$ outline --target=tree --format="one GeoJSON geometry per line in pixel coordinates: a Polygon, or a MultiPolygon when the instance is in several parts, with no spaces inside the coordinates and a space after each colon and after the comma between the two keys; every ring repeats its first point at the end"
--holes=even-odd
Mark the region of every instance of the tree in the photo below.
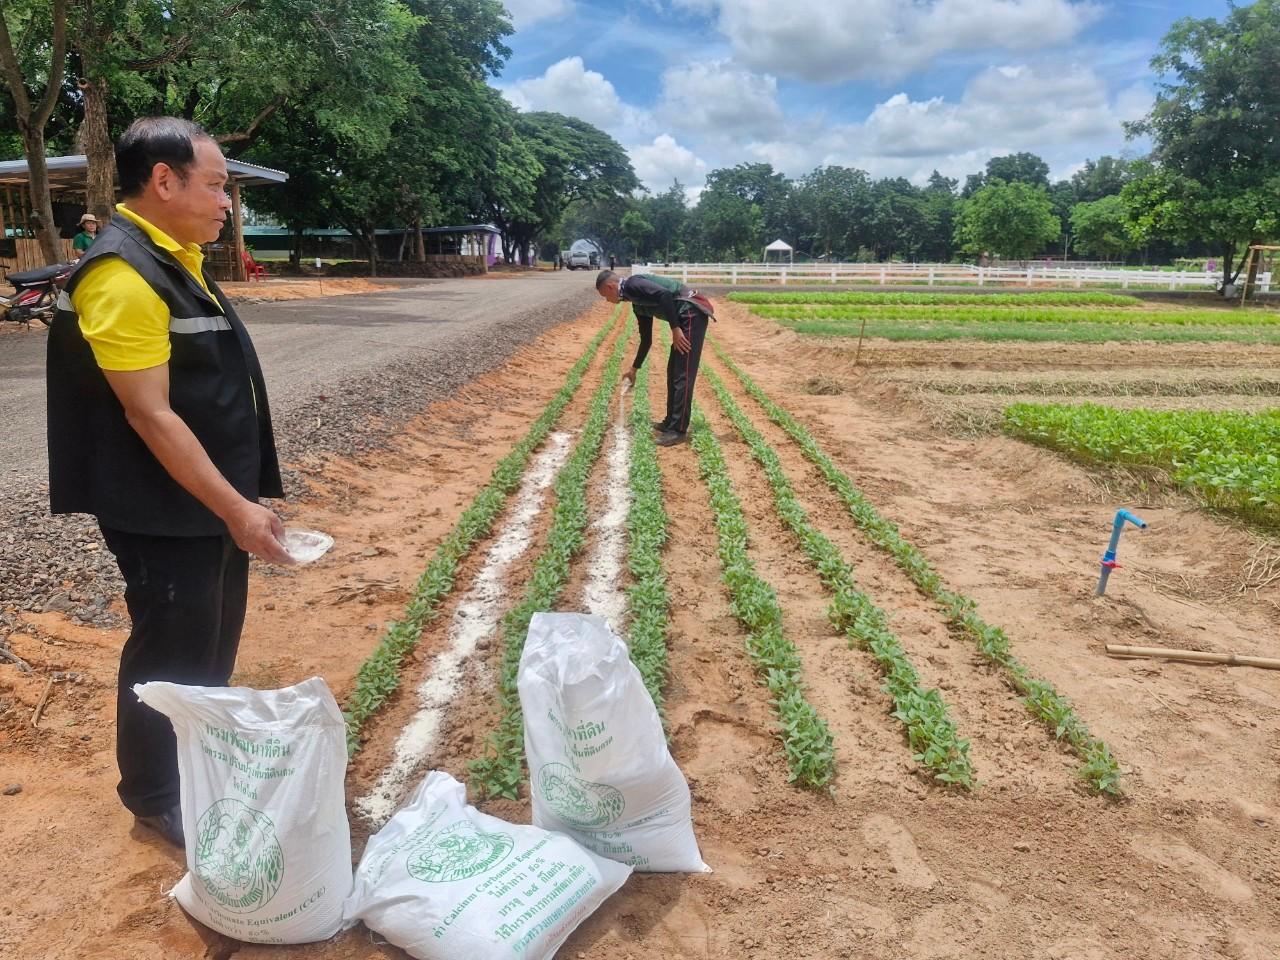
{"type": "Polygon", "coordinates": [[[1074,196],[1074,202],[1092,202],[1107,196],[1118,195],[1126,184],[1132,177],[1132,164],[1125,159],[1104,155],[1097,160],[1087,159],[1083,168],[1072,175],[1070,183],[1074,196]]]}
{"type": "Polygon", "coordinates": [[[1132,249],[1133,241],[1128,229],[1128,219],[1124,202],[1119,195],[1107,195],[1095,201],[1076,204],[1070,214],[1070,224],[1075,248],[1085,254],[1109,259],[1122,256],[1132,249]]]}
{"type": "Polygon", "coordinates": [[[991,158],[986,165],[986,181],[1000,179],[1010,183],[1020,182],[1033,186],[1049,187],[1049,166],[1038,156],[1028,152],[1020,152],[1014,154],[991,158]]]}
{"type": "Polygon", "coordinates": [[[909,257],[915,257],[917,245],[924,232],[925,216],[921,192],[904,178],[887,178],[873,183],[871,190],[871,207],[864,225],[850,234],[851,246],[855,243],[871,248],[878,260],[885,260],[896,254],[909,257]]]}
{"type": "Polygon", "coordinates": [[[872,206],[872,186],[868,174],[861,170],[838,166],[819,167],[795,183],[792,189],[793,234],[790,238],[796,247],[813,255],[832,258],[849,250],[849,237],[857,233],[869,218],[872,206]]]}
{"type": "Polygon", "coordinates": [[[666,261],[671,260],[673,250],[681,250],[685,225],[689,215],[684,188],[678,181],[674,181],[672,187],[660,194],[643,197],[636,201],[636,210],[652,227],[653,231],[650,237],[637,252],[637,256],[657,256],[666,261]]]}
{"type": "Polygon", "coordinates": [[[763,234],[763,215],[759,206],[733,193],[720,190],[705,190],[691,213],[686,226],[692,255],[697,259],[724,261],[757,258],[763,245],[759,239],[763,234]]]}
{"type": "Polygon", "coordinates": [[[56,104],[64,76],[67,40],[67,0],[53,0],[50,7],[37,3],[7,3],[0,7],[0,65],[13,105],[13,115],[20,133],[29,171],[28,186],[32,212],[43,256],[49,264],[62,259],[56,244],[56,226],[54,222],[46,161],[45,129],[56,104]],[[37,51],[24,66],[13,43],[10,32],[10,17],[13,24],[37,51]]]}
{"type": "Polygon", "coordinates": [[[955,239],[958,247],[971,254],[993,252],[1012,259],[1022,259],[1032,256],[1060,236],[1061,228],[1046,190],[1021,182],[1009,183],[994,179],[962,204],[957,218],[955,239]]]}
{"type": "Polygon", "coordinates": [[[916,253],[921,259],[931,261],[950,261],[952,254],[955,217],[958,205],[956,194],[957,180],[944,177],[935,169],[921,195],[922,225],[922,234],[916,245],[916,253]]]}
{"type": "Polygon", "coordinates": [[[628,211],[621,220],[621,232],[631,246],[631,256],[634,258],[642,247],[648,242],[655,232],[653,227],[638,210],[633,209],[628,211]]]}
{"type": "Polygon", "coordinates": [[[1126,127],[1130,135],[1148,135],[1153,139],[1156,167],[1141,184],[1130,183],[1123,190],[1135,238],[1189,236],[1200,237],[1221,253],[1224,284],[1234,280],[1245,259],[1235,266],[1239,249],[1277,232],[1280,215],[1280,191],[1275,172],[1280,169],[1280,140],[1275,133],[1275,118],[1280,115],[1280,90],[1274,80],[1280,70],[1280,0],[1257,0],[1251,6],[1233,8],[1224,20],[1184,18],[1176,22],[1163,39],[1160,52],[1150,63],[1162,79],[1149,115],[1126,127]]]}
{"type": "Polygon", "coordinates": [[[518,251],[522,259],[537,237],[554,226],[571,204],[627,196],[640,186],[624,149],[612,137],[585,121],[550,112],[533,112],[517,115],[514,125],[516,135],[540,168],[534,179],[534,192],[524,216],[509,220],[498,210],[494,222],[503,232],[504,253],[511,259],[518,251]]]}
{"type": "Polygon", "coordinates": [[[760,234],[754,238],[758,246],[762,246],[779,234],[786,232],[786,209],[790,186],[784,176],[767,163],[743,163],[730,168],[722,168],[711,171],[706,178],[706,190],[741,198],[760,210],[760,234]]]}

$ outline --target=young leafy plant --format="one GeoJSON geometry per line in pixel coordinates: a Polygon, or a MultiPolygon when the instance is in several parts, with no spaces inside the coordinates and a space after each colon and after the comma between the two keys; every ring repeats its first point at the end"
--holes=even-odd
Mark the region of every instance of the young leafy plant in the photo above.
{"type": "Polygon", "coordinates": [[[477,542],[488,535],[513,492],[517,489],[534,450],[544,440],[572,398],[602,343],[616,328],[621,308],[615,310],[607,324],[595,335],[558,390],[518,444],[496,466],[487,485],[479,491],[440,545],[414,588],[414,592],[400,619],[390,625],[357,673],[355,685],[344,710],[349,755],[353,756],[361,749],[360,732],[367,721],[399,686],[402,660],[419,642],[423,628],[437,616],[439,606],[452,590],[459,565],[477,542]]]}
{"type": "Polygon", "coordinates": [[[472,782],[483,795],[516,799],[524,778],[523,719],[517,687],[518,666],[533,613],[554,609],[569,578],[572,561],[585,544],[588,521],[588,478],[600,452],[608,423],[609,408],[619,382],[622,356],[630,336],[630,328],[616,341],[590,405],[587,418],[574,449],[554,482],[556,501],[545,545],[534,563],[524,599],[504,617],[501,627],[503,653],[498,686],[500,721],[488,738],[484,755],[470,762],[472,782]]]}
{"type": "Polygon", "coordinates": [[[1025,708],[1084,761],[1077,773],[1094,791],[1114,796],[1122,793],[1119,765],[1104,742],[1092,736],[1069,703],[1048,682],[1034,677],[1014,656],[1007,636],[1001,628],[985,623],[971,599],[947,588],[921,551],[903,537],[895,524],[883,518],[847,475],[825,453],[804,426],[768,396],[713,340],[714,352],[771,419],[789,435],[845,505],[856,524],[874,545],[890,554],[920,591],[935,602],[954,631],[970,640],[987,660],[1000,668],[1011,687],[1020,694],[1025,708]]]}
{"type": "Polygon", "coordinates": [[[883,611],[857,587],[852,566],[845,561],[837,546],[811,524],[774,450],[738,406],[715,371],[708,367],[703,371],[724,410],[765,472],[778,514],[797,540],[833,598],[827,613],[833,625],[845,633],[850,643],[870,652],[880,665],[884,679],[882,689],[891,696],[894,706],[891,715],[904,726],[915,760],[940,782],[972,789],[975,783],[967,739],[960,738],[945,701],[938,689],[922,689],[921,679],[883,611]]]}

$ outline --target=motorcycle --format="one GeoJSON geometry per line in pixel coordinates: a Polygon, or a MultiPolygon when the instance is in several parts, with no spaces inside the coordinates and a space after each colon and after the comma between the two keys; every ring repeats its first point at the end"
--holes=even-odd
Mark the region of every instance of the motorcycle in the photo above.
{"type": "Polygon", "coordinates": [[[46,326],[50,326],[57,303],[57,299],[76,263],[61,263],[7,275],[7,281],[15,287],[15,293],[10,296],[0,296],[0,319],[24,324],[29,330],[31,320],[36,318],[46,326]]]}

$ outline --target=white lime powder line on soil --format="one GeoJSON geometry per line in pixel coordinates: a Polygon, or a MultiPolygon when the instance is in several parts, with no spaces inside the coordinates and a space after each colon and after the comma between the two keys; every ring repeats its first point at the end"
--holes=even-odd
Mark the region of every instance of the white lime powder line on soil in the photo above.
{"type": "Polygon", "coordinates": [[[619,417],[613,427],[604,483],[606,503],[604,512],[590,525],[594,543],[588,566],[590,574],[584,593],[584,602],[587,612],[604,617],[616,633],[621,634],[626,612],[626,597],[622,587],[622,572],[627,541],[626,521],[630,507],[631,497],[629,479],[631,447],[630,432],[626,422],[626,403],[624,398],[619,398],[619,417]]]}
{"type": "Polygon", "coordinates": [[[507,590],[503,582],[509,569],[528,549],[532,541],[534,522],[546,503],[546,493],[568,457],[572,439],[570,432],[551,433],[543,450],[536,456],[518,491],[508,521],[486,555],[483,566],[457,608],[450,623],[445,650],[435,657],[417,691],[420,706],[396,739],[392,760],[369,792],[354,802],[355,812],[378,827],[391,817],[438,738],[445,711],[460,687],[470,658],[480,640],[496,633],[507,590]]]}

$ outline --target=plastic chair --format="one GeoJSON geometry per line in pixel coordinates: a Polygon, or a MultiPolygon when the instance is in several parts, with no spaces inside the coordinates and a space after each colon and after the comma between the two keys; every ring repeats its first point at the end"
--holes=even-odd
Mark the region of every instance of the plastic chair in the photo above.
{"type": "Polygon", "coordinates": [[[242,259],[247,278],[250,279],[260,281],[264,279],[266,275],[266,270],[261,264],[257,263],[249,252],[245,251],[242,255],[242,259]]]}

